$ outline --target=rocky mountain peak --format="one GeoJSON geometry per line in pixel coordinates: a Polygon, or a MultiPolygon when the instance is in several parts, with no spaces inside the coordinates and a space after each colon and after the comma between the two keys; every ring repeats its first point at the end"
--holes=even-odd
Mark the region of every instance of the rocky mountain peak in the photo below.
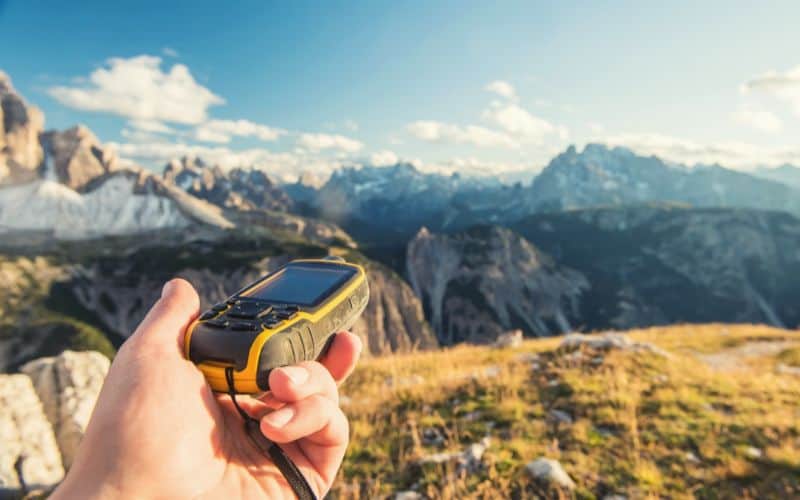
{"type": "Polygon", "coordinates": [[[38,138],[44,126],[44,116],[38,108],[28,105],[25,101],[14,89],[10,79],[5,73],[0,72],[0,183],[12,183],[29,181],[36,177],[36,170],[42,161],[43,155],[38,138]]]}
{"type": "Polygon", "coordinates": [[[78,125],[62,131],[48,131],[41,135],[41,143],[45,153],[45,161],[42,174],[46,178],[54,178],[73,189],[81,190],[93,179],[115,170],[119,167],[119,160],[114,151],[103,146],[95,135],[85,125],[78,125]]]}
{"type": "Polygon", "coordinates": [[[240,168],[224,169],[218,165],[208,163],[199,157],[185,156],[180,159],[172,159],[164,168],[164,178],[167,182],[176,186],[190,194],[224,208],[230,208],[245,211],[260,209],[281,212],[288,212],[294,204],[288,194],[262,170],[254,168],[240,168]]]}

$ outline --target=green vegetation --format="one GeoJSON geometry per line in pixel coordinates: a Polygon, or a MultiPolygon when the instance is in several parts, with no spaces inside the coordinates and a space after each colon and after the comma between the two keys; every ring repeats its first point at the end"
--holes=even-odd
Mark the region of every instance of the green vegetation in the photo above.
{"type": "Polygon", "coordinates": [[[571,353],[558,350],[560,339],[529,340],[517,349],[460,346],[437,352],[418,353],[366,360],[343,387],[345,411],[351,419],[352,440],[335,492],[340,498],[376,498],[413,487],[430,498],[529,498],[534,496],[596,498],[615,493],[634,498],[747,498],[800,496],[800,420],[796,403],[800,400],[800,378],[774,370],[777,359],[787,363],[797,355],[798,347],[746,359],[732,370],[718,370],[702,360],[705,353],[725,354],[748,342],[800,343],[800,336],[795,332],[753,326],[695,325],[632,331],[629,338],[669,350],[669,357],[645,350],[578,351],[571,353]],[[558,459],[578,486],[572,493],[549,489],[529,478],[524,465],[541,456],[558,459]],[[455,463],[421,464],[419,458],[443,451],[460,451],[488,435],[491,441],[477,472],[460,471],[455,463]],[[443,437],[442,445],[426,444],[422,434],[432,430],[443,437]],[[570,416],[572,424],[552,418],[553,409],[570,416]]]}

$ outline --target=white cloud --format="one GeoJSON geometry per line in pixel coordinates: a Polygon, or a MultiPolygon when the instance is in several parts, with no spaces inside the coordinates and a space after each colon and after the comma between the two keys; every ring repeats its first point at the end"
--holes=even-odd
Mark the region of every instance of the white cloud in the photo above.
{"type": "Polygon", "coordinates": [[[429,142],[465,144],[470,144],[480,147],[498,147],[514,148],[518,147],[518,143],[506,134],[488,129],[484,127],[473,125],[462,126],[434,121],[423,120],[410,123],[407,127],[408,132],[418,139],[429,142]]]}
{"type": "Polygon", "coordinates": [[[309,150],[315,152],[328,149],[338,150],[347,153],[354,153],[359,151],[364,147],[360,141],[337,134],[311,133],[302,133],[297,140],[297,144],[301,147],[309,150]]]}
{"type": "Polygon", "coordinates": [[[495,124],[514,136],[525,142],[531,142],[535,144],[542,144],[547,137],[554,134],[563,140],[567,138],[568,132],[565,127],[558,127],[543,119],[535,116],[517,104],[493,102],[483,114],[483,118],[495,124]]]}
{"type": "Polygon", "coordinates": [[[162,49],[162,53],[166,56],[175,58],[179,57],[179,53],[174,49],[170,47],[165,47],[162,49]]]}
{"type": "Polygon", "coordinates": [[[765,93],[790,104],[797,115],[800,115],[800,65],[794,68],[784,72],[774,71],[770,71],[749,80],[742,85],[742,90],[744,93],[753,92],[758,92],[765,93]]]}
{"type": "Polygon", "coordinates": [[[505,179],[513,178],[516,176],[532,176],[543,168],[543,166],[525,162],[504,162],[488,161],[472,157],[463,158],[457,157],[448,160],[428,163],[424,163],[418,166],[421,171],[441,173],[449,175],[456,172],[466,176],[480,177],[493,176],[505,179]]]}
{"type": "Polygon", "coordinates": [[[254,137],[263,141],[274,141],[287,132],[285,130],[271,127],[255,123],[248,120],[210,120],[197,126],[194,133],[195,139],[206,142],[225,143],[230,142],[233,136],[248,137],[254,137]]]}
{"type": "Polygon", "coordinates": [[[168,134],[175,133],[176,131],[162,122],[156,120],[140,119],[135,119],[128,122],[130,126],[139,131],[150,133],[159,133],[168,134]]]}
{"type": "Polygon", "coordinates": [[[392,151],[386,150],[382,150],[373,153],[369,155],[367,159],[367,163],[374,166],[388,166],[397,164],[400,160],[397,154],[392,151]]]}
{"type": "Polygon", "coordinates": [[[214,105],[223,104],[224,100],[205,87],[197,83],[185,65],[175,64],[165,73],[161,68],[161,57],[143,55],[130,58],[112,58],[106,61],[106,66],[95,70],[89,75],[87,84],[76,86],[57,86],[47,89],[48,94],[66,106],[79,110],[111,113],[133,120],[144,120],[190,124],[199,124],[206,120],[208,108],[214,105]]]}
{"type": "Polygon", "coordinates": [[[146,164],[156,168],[165,164],[171,159],[186,156],[200,157],[206,162],[219,165],[223,168],[244,167],[258,168],[275,177],[288,181],[294,181],[302,172],[312,172],[324,178],[345,162],[338,160],[285,152],[273,152],[263,148],[253,148],[241,150],[233,150],[225,146],[210,146],[170,142],[154,140],[150,142],[111,143],[107,145],[114,148],[125,163],[135,163],[146,164]]]}
{"type": "Polygon", "coordinates": [[[768,111],[755,109],[747,107],[741,107],[740,109],[732,113],[732,117],[737,123],[742,124],[763,132],[772,133],[776,133],[781,131],[783,125],[781,120],[773,113],[768,111]]]}
{"type": "Polygon", "coordinates": [[[591,142],[599,142],[614,146],[622,146],[627,147],[640,154],[647,155],[654,155],[667,160],[688,165],[717,163],[728,167],[747,170],[757,166],[774,166],[786,163],[800,163],[800,147],[791,147],[769,148],[741,142],[720,142],[703,144],[688,140],[660,134],[620,134],[618,135],[594,138],[591,142]]]}
{"type": "Polygon", "coordinates": [[[495,80],[486,85],[485,90],[496,94],[502,97],[513,100],[517,98],[516,90],[509,82],[500,80],[495,80]]]}

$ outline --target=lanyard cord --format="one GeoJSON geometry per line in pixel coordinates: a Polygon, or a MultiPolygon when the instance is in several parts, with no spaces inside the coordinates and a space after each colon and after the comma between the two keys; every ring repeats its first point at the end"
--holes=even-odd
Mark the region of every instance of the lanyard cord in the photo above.
{"type": "Polygon", "coordinates": [[[233,367],[226,367],[225,374],[231,400],[244,421],[245,431],[253,443],[262,453],[271,458],[300,500],[318,500],[309,484],[297,466],[288,456],[281,447],[266,438],[261,431],[259,421],[252,417],[240,407],[237,401],[234,386],[233,367]]]}

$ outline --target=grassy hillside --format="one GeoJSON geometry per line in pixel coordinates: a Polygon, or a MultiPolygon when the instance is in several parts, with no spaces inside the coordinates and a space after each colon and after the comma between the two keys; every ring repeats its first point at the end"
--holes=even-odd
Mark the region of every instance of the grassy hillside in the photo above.
{"type": "Polygon", "coordinates": [[[800,373],[800,333],[757,326],[695,325],[631,331],[627,348],[595,349],[584,345],[575,349],[559,348],[561,338],[525,341],[520,347],[503,349],[461,346],[438,352],[399,355],[365,361],[343,388],[343,405],[352,422],[352,441],[334,495],[342,498],[379,498],[412,488],[430,498],[527,498],[537,495],[556,498],[600,498],[617,493],[632,498],[686,497],[713,498],[786,498],[800,495],[800,373]],[[532,479],[524,465],[540,457],[557,459],[577,486],[571,491],[532,479]],[[460,454],[488,436],[488,446],[478,461],[460,454]],[[443,453],[456,452],[452,461],[443,453]]]}

